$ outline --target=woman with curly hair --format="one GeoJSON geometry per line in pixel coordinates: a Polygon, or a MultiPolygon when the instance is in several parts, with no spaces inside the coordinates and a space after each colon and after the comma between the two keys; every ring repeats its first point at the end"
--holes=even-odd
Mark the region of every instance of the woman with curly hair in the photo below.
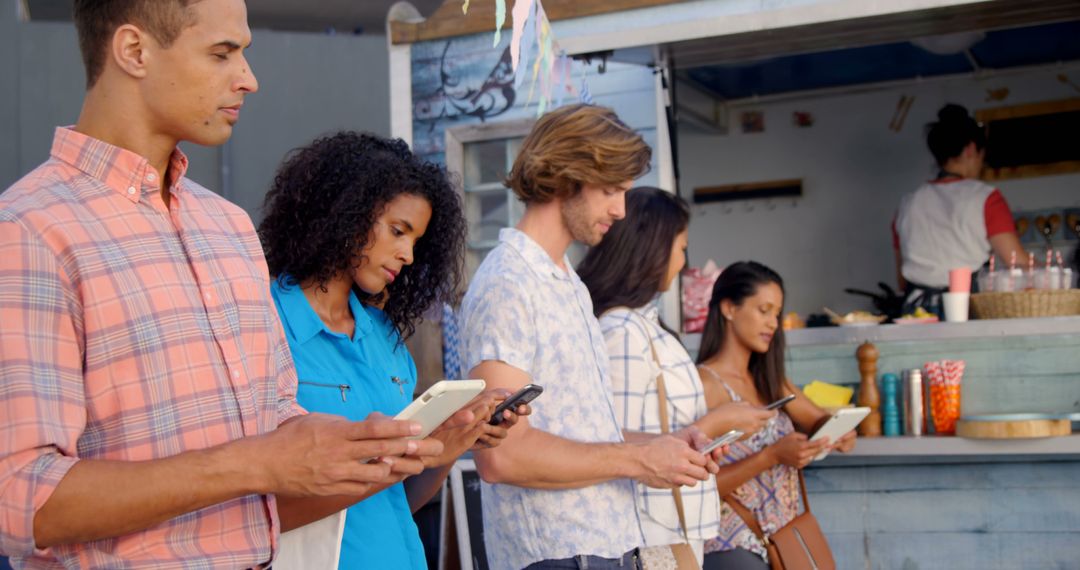
{"type": "MultiPolygon", "coordinates": [[[[272,292],[297,369],[299,380],[297,399],[305,409],[360,420],[375,412],[393,417],[410,403],[416,383],[416,367],[404,343],[431,304],[449,299],[460,282],[466,226],[459,197],[442,168],[415,157],[404,142],[363,133],[343,132],[316,141],[290,155],[279,169],[264,206],[265,216],[259,228],[273,281],[272,292]]],[[[424,459],[424,473],[360,497],[328,497],[320,508],[288,513],[303,525],[348,507],[340,561],[341,568],[426,568],[424,552],[411,514],[436,493],[457,457],[474,446],[496,446],[517,419],[513,413],[498,428],[487,424],[494,406],[508,395],[503,391],[487,391],[431,435],[445,446],[441,455],[424,459]]],[[[282,510],[300,507],[285,502],[282,510]]]]}

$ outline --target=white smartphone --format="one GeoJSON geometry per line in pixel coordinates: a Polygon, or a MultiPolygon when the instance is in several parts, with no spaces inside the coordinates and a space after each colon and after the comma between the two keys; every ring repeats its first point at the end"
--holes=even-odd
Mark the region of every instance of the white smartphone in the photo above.
{"type": "Polygon", "coordinates": [[[484,390],[486,383],[482,380],[442,380],[432,386],[397,415],[394,419],[415,421],[422,425],[421,433],[409,439],[423,439],[465,405],[484,390]]]}
{"type": "MultiPolygon", "coordinates": [[[[854,408],[843,408],[836,411],[830,419],[809,438],[809,441],[813,441],[828,437],[832,443],[839,438],[855,428],[870,412],[870,407],[856,407],[854,408]]],[[[829,451],[825,450],[813,459],[816,461],[823,459],[828,455],[829,451]]]]}
{"type": "Polygon", "coordinates": [[[736,441],[741,438],[744,434],[741,430],[731,430],[730,431],[712,441],[702,449],[699,451],[704,454],[707,454],[724,445],[727,445],[736,441]]]}

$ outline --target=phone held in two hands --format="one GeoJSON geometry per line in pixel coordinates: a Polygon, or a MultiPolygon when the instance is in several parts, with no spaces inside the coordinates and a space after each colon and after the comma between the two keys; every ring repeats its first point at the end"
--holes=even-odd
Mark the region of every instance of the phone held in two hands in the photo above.
{"type": "MultiPolygon", "coordinates": [[[[722,446],[727,445],[736,441],[743,437],[744,433],[739,430],[730,430],[730,431],[716,438],[702,449],[700,453],[707,454],[722,446]]],[[[764,407],[765,410],[775,410],[790,402],[795,398],[795,394],[790,394],[771,403],[764,407]]]]}

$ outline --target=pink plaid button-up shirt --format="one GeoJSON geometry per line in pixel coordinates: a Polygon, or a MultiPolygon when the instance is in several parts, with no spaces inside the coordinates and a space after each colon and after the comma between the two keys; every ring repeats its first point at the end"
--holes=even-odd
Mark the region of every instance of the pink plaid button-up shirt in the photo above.
{"type": "Polygon", "coordinates": [[[160,196],[160,174],[139,155],[62,127],[56,131],[50,159],[0,195],[0,549],[28,568],[80,567],[85,568],[243,568],[266,563],[272,559],[279,530],[274,497],[251,495],[193,512],[129,536],[36,550],[32,520],[70,468],[81,459],[136,461],[163,458],[274,430],[283,420],[303,412],[295,403],[296,375],[270,295],[267,266],[250,219],[241,209],[185,178],[187,159],[178,149],[171,158],[168,208],[160,196]]]}

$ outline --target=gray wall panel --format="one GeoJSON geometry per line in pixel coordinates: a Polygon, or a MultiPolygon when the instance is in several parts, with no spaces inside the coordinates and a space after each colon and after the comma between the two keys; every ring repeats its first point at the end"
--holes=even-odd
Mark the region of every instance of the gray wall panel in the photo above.
{"type": "Polygon", "coordinates": [[[385,38],[377,36],[328,36],[260,31],[255,32],[249,60],[259,81],[259,92],[248,97],[232,140],[232,189],[229,198],[244,208],[257,220],[263,197],[283,156],[290,150],[305,145],[319,135],[342,129],[368,130],[382,135],[389,135],[389,106],[388,63],[385,38]]]}
{"type": "MultiPolygon", "coordinates": [[[[246,208],[255,218],[279,162],[288,150],[306,144],[317,135],[340,129],[368,130],[385,135],[389,134],[388,62],[384,36],[335,36],[255,30],[249,58],[260,82],[260,91],[249,98],[228,149],[180,145],[190,159],[188,177],[246,208]],[[222,175],[228,165],[228,180],[222,175]]],[[[6,79],[0,83],[0,189],[5,188],[47,158],[55,126],[76,122],[84,93],[84,74],[74,29],[70,23],[17,22],[13,3],[0,0],[9,7],[0,17],[0,75],[6,79]]]]}
{"type": "Polygon", "coordinates": [[[72,124],[77,120],[85,88],[85,76],[73,27],[69,24],[32,22],[20,24],[18,81],[19,97],[19,173],[26,173],[48,158],[55,126],[72,124]]]}
{"type": "Polygon", "coordinates": [[[12,0],[0,0],[0,74],[3,78],[0,82],[0,188],[5,188],[18,178],[19,152],[18,139],[18,37],[19,27],[16,21],[16,2],[12,0]]]}

